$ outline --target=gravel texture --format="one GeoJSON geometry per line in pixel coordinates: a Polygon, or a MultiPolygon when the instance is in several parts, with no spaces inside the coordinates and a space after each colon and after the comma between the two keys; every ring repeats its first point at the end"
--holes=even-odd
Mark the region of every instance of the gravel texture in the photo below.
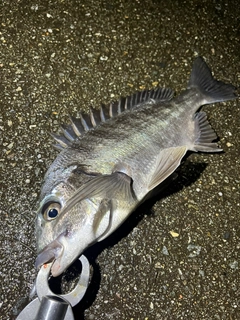
{"type": "MultiPolygon", "coordinates": [[[[13,319],[28,301],[28,294],[36,275],[34,261],[36,256],[34,232],[34,208],[40,189],[44,173],[57,153],[52,147],[49,132],[58,130],[59,124],[67,120],[68,113],[75,116],[81,110],[87,110],[90,105],[97,107],[103,102],[108,102],[142,89],[158,86],[168,86],[179,92],[186,87],[194,57],[200,55],[204,57],[218,79],[238,85],[240,76],[240,10],[239,1],[150,1],[88,1],[53,0],[47,1],[2,0],[0,4],[0,215],[1,222],[0,237],[0,320],[13,319]]],[[[88,250],[87,254],[93,266],[93,277],[88,291],[80,305],[74,310],[76,319],[152,320],[159,319],[231,320],[240,318],[239,262],[240,238],[239,216],[240,196],[240,149],[240,106],[238,100],[203,107],[220,138],[220,144],[224,151],[220,154],[190,154],[178,171],[179,176],[167,191],[143,204],[117,232],[108,239],[88,250]]]]}

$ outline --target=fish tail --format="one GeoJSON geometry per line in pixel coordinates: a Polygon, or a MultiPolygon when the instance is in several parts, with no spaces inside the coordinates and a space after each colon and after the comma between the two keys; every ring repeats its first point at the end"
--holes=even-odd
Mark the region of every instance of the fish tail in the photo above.
{"type": "Polygon", "coordinates": [[[225,84],[224,82],[214,79],[210,70],[203,58],[199,57],[194,61],[193,67],[188,85],[188,89],[196,88],[203,94],[205,104],[230,100],[234,99],[238,96],[235,93],[236,88],[230,84],[225,84]]]}

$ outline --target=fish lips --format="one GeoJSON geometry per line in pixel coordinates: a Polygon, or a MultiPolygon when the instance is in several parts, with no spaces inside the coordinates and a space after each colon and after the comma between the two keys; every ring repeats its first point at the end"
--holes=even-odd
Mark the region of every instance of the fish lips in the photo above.
{"type": "Polygon", "coordinates": [[[38,255],[35,262],[35,266],[38,270],[43,264],[48,263],[54,261],[54,262],[51,268],[51,272],[54,277],[58,276],[62,273],[60,265],[61,265],[61,258],[63,254],[64,248],[63,244],[61,242],[62,235],[60,235],[60,236],[45,247],[38,255]]]}

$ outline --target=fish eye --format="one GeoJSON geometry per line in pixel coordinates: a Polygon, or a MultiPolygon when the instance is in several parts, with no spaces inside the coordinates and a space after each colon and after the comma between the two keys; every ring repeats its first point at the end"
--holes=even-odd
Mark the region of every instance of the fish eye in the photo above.
{"type": "Polygon", "coordinates": [[[42,212],[44,219],[48,221],[51,220],[56,219],[59,213],[60,213],[61,207],[60,203],[56,202],[47,202],[43,207],[42,212]]]}

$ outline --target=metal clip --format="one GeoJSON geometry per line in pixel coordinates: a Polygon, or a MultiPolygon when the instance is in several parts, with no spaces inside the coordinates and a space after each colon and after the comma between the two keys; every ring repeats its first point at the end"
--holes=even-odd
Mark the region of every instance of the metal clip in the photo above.
{"type": "Polygon", "coordinates": [[[36,298],[27,305],[18,316],[16,320],[75,320],[72,311],[72,307],[79,303],[83,297],[87,289],[89,281],[90,273],[90,266],[88,260],[83,254],[79,259],[82,265],[82,270],[81,275],[77,284],[75,288],[70,292],[66,294],[60,295],[53,293],[49,287],[48,280],[50,273],[52,263],[43,265],[39,271],[36,281],[35,285],[38,298],[36,298]]]}

